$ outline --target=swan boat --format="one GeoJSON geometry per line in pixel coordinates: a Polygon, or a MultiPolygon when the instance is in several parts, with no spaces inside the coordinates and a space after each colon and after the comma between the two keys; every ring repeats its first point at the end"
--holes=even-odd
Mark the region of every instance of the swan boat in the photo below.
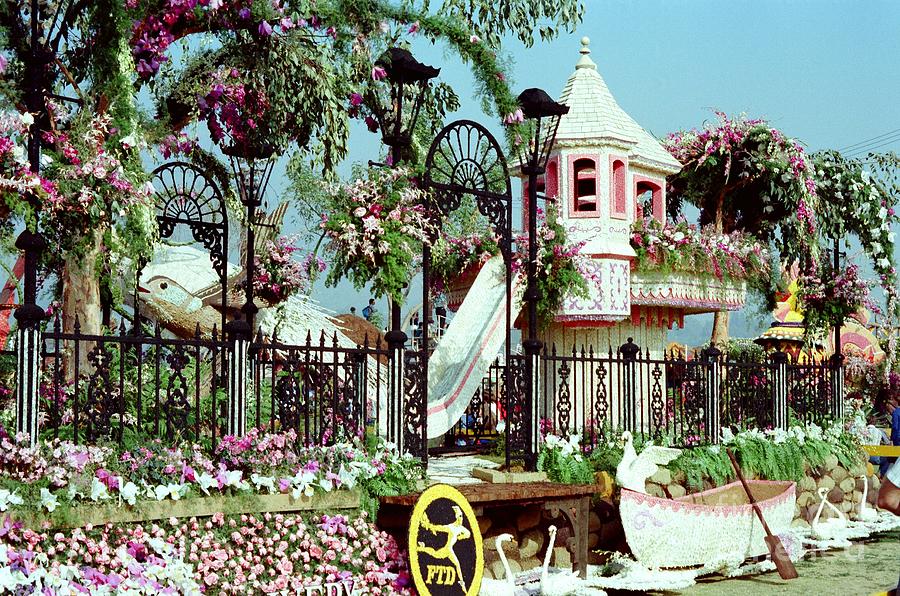
{"type": "MultiPolygon", "coordinates": [[[[734,482],[723,486],[673,499],[660,498],[627,489],[621,490],[620,513],[628,544],[637,560],[648,568],[678,568],[704,565],[714,561],[743,559],[768,554],[768,549],[764,540],[765,534],[740,482],[734,482]]],[[[793,518],[795,506],[795,482],[748,480],[751,491],[771,531],[776,535],[787,532],[793,518]]]]}

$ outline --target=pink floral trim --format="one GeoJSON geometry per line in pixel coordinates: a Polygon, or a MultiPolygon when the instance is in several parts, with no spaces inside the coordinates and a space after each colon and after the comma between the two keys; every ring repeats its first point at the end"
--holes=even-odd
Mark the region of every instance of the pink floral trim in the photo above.
{"type": "MultiPolygon", "coordinates": [[[[728,517],[753,515],[753,509],[750,504],[713,506],[696,504],[688,502],[690,498],[699,495],[712,495],[730,490],[737,487],[743,490],[739,482],[733,482],[726,485],[675,499],[664,499],[622,488],[621,500],[629,500],[642,505],[661,508],[697,516],[707,516],[728,517]]],[[[757,502],[760,508],[764,512],[795,498],[795,483],[786,481],[749,480],[748,485],[782,485],[785,490],[774,497],[757,502]]]]}

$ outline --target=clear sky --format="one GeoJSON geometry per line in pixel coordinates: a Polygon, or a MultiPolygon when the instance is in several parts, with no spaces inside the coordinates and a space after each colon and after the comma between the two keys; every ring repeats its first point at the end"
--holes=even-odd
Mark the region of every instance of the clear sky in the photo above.
{"type": "MultiPolygon", "coordinates": [[[[883,1],[858,2],[829,0],[787,2],[771,0],[736,2],[641,0],[619,1],[587,0],[584,21],[577,31],[527,49],[511,40],[502,49],[514,59],[512,75],[514,90],[537,86],[558,97],[579,56],[580,37],[590,36],[592,57],[620,105],[647,130],[660,137],[673,130],[703,125],[713,109],[767,118],[776,126],[805,143],[810,150],[846,147],[894,131],[878,149],[900,151],[900,75],[900,3],[883,1]]],[[[478,119],[500,134],[496,120],[482,114],[471,94],[472,77],[456,56],[421,40],[413,49],[419,60],[441,68],[441,79],[454,86],[464,103],[460,112],[451,116],[478,119]]],[[[346,285],[330,290],[318,284],[313,295],[329,308],[345,312],[352,304],[361,309],[368,297],[346,285]]],[[[358,128],[352,137],[349,163],[371,160],[381,150],[376,136],[358,128]]],[[[689,317],[684,331],[672,334],[672,338],[697,344],[709,338],[710,317],[689,317]]],[[[732,325],[732,335],[756,335],[760,327],[739,314],[732,325]]],[[[278,180],[270,187],[277,192],[278,180]]]]}

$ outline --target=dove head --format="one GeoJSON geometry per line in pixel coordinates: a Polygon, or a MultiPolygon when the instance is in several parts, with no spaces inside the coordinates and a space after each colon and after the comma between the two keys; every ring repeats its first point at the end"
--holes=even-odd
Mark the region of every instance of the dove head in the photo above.
{"type": "Polygon", "coordinates": [[[825,487],[820,487],[817,491],[820,497],[820,498],[825,499],[830,489],[829,489],[825,487]]]}
{"type": "Polygon", "coordinates": [[[495,541],[495,543],[499,545],[499,544],[510,541],[514,538],[512,535],[508,533],[504,533],[496,536],[495,541]]]}
{"type": "Polygon", "coordinates": [[[620,446],[624,447],[627,444],[633,440],[633,434],[629,431],[625,430],[621,435],[619,441],[620,446]]]}
{"type": "Polygon", "coordinates": [[[556,526],[554,525],[550,525],[548,528],[548,533],[551,535],[556,535],[557,531],[558,531],[556,526]]]}

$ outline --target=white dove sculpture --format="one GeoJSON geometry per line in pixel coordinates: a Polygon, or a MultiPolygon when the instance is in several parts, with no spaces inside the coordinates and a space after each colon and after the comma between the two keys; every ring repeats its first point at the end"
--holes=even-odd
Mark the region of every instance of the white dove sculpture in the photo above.
{"type": "Polygon", "coordinates": [[[633,434],[629,431],[624,431],[621,436],[621,441],[624,445],[623,457],[616,470],[616,482],[620,487],[637,492],[646,494],[645,480],[657,472],[658,466],[667,464],[677,458],[682,452],[678,449],[655,446],[649,443],[638,456],[633,444],[633,434]]]}

